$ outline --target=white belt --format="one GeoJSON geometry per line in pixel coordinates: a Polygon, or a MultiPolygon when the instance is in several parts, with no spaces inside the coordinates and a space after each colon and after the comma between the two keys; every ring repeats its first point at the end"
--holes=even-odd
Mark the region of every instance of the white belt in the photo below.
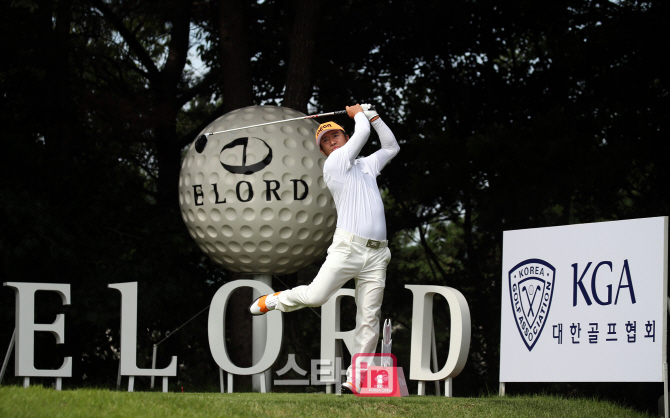
{"type": "Polygon", "coordinates": [[[388,244],[387,240],[380,241],[364,238],[338,228],[336,228],[335,235],[342,237],[346,239],[351,242],[354,242],[361,245],[374,249],[386,248],[388,244]]]}

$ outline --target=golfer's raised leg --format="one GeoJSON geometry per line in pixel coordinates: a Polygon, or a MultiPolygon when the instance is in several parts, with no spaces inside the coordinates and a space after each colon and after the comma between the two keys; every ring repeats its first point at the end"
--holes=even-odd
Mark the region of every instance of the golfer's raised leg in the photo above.
{"type": "Polygon", "coordinates": [[[328,255],[318,274],[310,284],[305,286],[298,286],[281,294],[276,309],[285,312],[289,312],[306,307],[316,307],[324,304],[348,281],[358,273],[364,261],[356,252],[352,252],[351,243],[336,235],[328,251],[328,255]]]}

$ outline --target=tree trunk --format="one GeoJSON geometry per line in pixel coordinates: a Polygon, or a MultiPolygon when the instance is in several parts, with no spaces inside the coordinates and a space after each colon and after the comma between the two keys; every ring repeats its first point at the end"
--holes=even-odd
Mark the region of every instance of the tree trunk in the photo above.
{"type": "Polygon", "coordinates": [[[72,153],[74,137],[73,132],[75,121],[74,111],[70,93],[71,83],[69,36],[70,28],[72,21],[71,1],[59,1],[55,6],[55,14],[52,15],[50,7],[39,8],[43,32],[50,35],[44,37],[48,46],[45,50],[45,79],[50,89],[44,92],[47,105],[44,128],[45,141],[53,161],[58,166],[64,161],[72,158],[72,153]],[[55,25],[51,30],[54,19],[55,25]]]}
{"type": "Polygon", "coordinates": [[[221,58],[221,65],[223,72],[222,86],[224,107],[223,113],[243,107],[253,105],[253,93],[251,77],[250,58],[248,43],[248,33],[247,2],[239,0],[218,0],[218,30],[220,38],[221,58]]]}
{"type": "Polygon", "coordinates": [[[293,5],[296,10],[293,32],[290,39],[290,54],[283,105],[307,114],[307,105],[311,96],[313,86],[311,72],[313,55],[315,43],[315,37],[321,3],[322,0],[294,1],[293,5]]]}
{"type": "Polygon", "coordinates": [[[177,189],[181,158],[177,128],[177,115],[180,109],[178,98],[180,91],[179,86],[187,59],[189,47],[190,25],[192,4],[188,2],[178,2],[171,19],[172,26],[168,57],[164,66],[151,88],[154,92],[155,100],[152,111],[155,125],[155,133],[157,157],[159,173],[157,186],[158,192],[158,204],[163,207],[177,207],[178,203],[177,189]]]}

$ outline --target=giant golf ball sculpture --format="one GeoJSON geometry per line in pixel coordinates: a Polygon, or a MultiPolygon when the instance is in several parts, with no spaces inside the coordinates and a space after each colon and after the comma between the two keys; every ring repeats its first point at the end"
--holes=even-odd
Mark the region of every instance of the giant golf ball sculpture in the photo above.
{"type": "MultiPolygon", "coordinates": [[[[204,149],[191,144],[184,158],[179,180],[179,199],[182,216],[190,234],[204,253],[217,263],[234,272],[262,274],[286,274],[294,272],[309,264],[326,251],[335,230],[336,214],[334,202],[323,178],[323,166],[325,158],[316,147],[314,136],[318,123],[310,119],[304,119],[208,136],[204,149]]],[[[305,115],[286,107],[266,106],[250,106],[223,115],[206,127],[202,133],[212,132],[300,117],[305,115]]]]}

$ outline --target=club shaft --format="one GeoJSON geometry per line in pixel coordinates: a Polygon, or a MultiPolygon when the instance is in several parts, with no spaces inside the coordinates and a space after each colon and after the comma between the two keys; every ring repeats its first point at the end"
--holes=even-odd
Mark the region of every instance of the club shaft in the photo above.
{"type": "Polygon", "coordinates": [[[287,119],[275,121],[254,125],[235,128],[207,133],[203,134],[207,136],[240,130],[270,125],[280,123],[288,122],[292,121],[309,119],[321,117],[339,115],[348,113],[345,110],[337,111],[319,114],[287,119]]]}

